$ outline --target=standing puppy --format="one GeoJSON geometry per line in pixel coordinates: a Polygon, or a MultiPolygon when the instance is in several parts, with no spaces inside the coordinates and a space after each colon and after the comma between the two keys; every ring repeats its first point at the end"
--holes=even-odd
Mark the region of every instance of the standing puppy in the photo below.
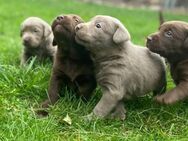
{"type": "Polygon", "coordinates": [[[150,35],[147,39],[147,47],[152,51],[159,54],[167,59],[170,65],[170,69],[171,75],[176,85],[177,86],[173,89],[167,92],[162,95],[156,97],[156,100],[160,103],[168,104],[172,104],[180,100],[182,100],[188,97],[188,23],[179,21],[168,21],[170,22],[166,22],[160,26],[159,31],[150,35]]]}
{"type": "Polygon", "coordinates": [[[56,47],[54,47],[52,46],[53,36],[51,29],[51,28],[46,22],[41,19],[37,17],[30,17],[23,21],[23,22],[21,25],[21,29],[20,34],[22,39],[22,43],[24,46],[24,47],[21,60],[21,65],[24,65],[31,57],[36,56],[39,61],[43,61],[44,59],[49,58],[52,60],[54,55],[56,51],[56,47]]]}
{"type": "Polygon", "coordinates": [[[96,77],[97,81],[101,87],[103,95],[98,103],[93,110],[93,114],[100,117],[105,117],[111,114],[110,116],[117,117],[121,119],[125,119],[125,111],[124,106],[123,99],[128,99],[146,94],[152,91],[156,94],[159,94],[165,91],[166,84],[165,71],[165,66],[164,62],[160,56],[156,54],[151,52],[146,48],[135,45],[130,41],[130,34],[120,21],[112,17],[108,16],[99,16],[94,17],[89,23],[83,23],[79,24],[76,28],[76,41],[86,47],[91,53],[95,66],[96,73],[96,77]]]}
{"type": "MultiPolygon", "coordinates": [[[[59,93],[62,87],[67,86],[72,87],[76,92],[77,96],[81,96],[83,99],[88,100],[90,97],[93,91],[96,87],[96,82],[94,74],[93,63],[91,59],[90,60],[89,52],[82,46],[76,43],[75,38],[75,26],[78,24],[83,22],[83,21],[79,16],[69,14],[71,15],[67,15],[63,16],[63,15],[59,16],[54,20],[52,24],[52,28],[54,36],[54,39],[53,44],[58,46],[57,52],[55,58],[50,82],[48,91],[49,97],[46,101],[42,103],[42,107],[45,108],[49,107],[50,104],[54,104],[59,98],[59,93]]],[[[44,115],[48,114],[44,111],[42,111],[38,113],[44,115]]]]}

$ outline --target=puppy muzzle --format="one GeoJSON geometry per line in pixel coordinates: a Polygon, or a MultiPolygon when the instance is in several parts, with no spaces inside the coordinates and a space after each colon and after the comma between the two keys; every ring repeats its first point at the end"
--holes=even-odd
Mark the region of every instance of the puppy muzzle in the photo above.
{"type": "Polygon", "coordinates": [[[149,47],[155,45],[157,43],[159,39],[158,34],[152,34],[148,36],[147,39],[146,45],[149,49],[149,47]]]}
{"type": "Polygon", "coordinates": [[[59,15],[61,16],[57,16],[55,20],[53,22],[51,28],[52,26],[52,30],[54,30],[54,28],[58,25],[62,23],[65,18],[63,15],[59,15]]]}
{"type": "Polygon", "coordinates": [[[81,29],[82,29],[84,25],[85,24],[82,23],[78,24],[75,28],[76,33],[77,32],[81,29]]]}

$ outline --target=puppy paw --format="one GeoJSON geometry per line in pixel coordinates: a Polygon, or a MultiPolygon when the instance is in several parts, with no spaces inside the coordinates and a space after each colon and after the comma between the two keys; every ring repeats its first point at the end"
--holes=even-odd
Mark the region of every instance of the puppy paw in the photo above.
{"type": "Polygon", "coordinates": [[[37,116],[41,118],[46,117],[48,116],[48,112],[47,111],[43,109],[38,109],[40,110],[36,110],[35,112],[37,115],[37,116]]]}
{"type": "Polygon", "coordinates": [[[49,100],[45,100],[45,101],[41,103],[41,107],[44,108],[48,108],[50,104],[51,104],[49,100]]]}
{"type": "Polygon", "coordinates": [[[154,99],[155,101],[161,104],[165,104],[168,105],[176,103],[179,99],[178,99],[177,95],[168,93],[166,93],[164,94],[155,96],[154,99]]]}
{"type": "Polygon", "coordinates": [[[48,108],[50,103],[49,100],[44,101],[42,104],[41,102],[41,107],[43,108],[39,108],[35,110],[35,113],[38,114],[36,115],[40,117],[44,117],[48,116],[47,108],[48,108]]]}
{"type": "Polygon", "coordinates": [[[93,120],[99,119],[99,117],[97,117],[93,112],[85,116],[83,116],[84,121],[89,122],[91,122],[93,120]]]}
{"type": "Polygon", "coordinates": [[[122,120],[122,121],[126,119],[126,115],[123,113],[121,113],[115,114],[114,113],[110,115],[109,119],[113,119],[122,120]]]}
{"type": "Polygon", "coordinates": [[[111,119],[113,119],[122,120],[122,121],[126,119],[126,113],[125,115],[126,111],[125,109],[120,109],[122,110],[118,110],[112,113],[109,117],[111,119]]]}

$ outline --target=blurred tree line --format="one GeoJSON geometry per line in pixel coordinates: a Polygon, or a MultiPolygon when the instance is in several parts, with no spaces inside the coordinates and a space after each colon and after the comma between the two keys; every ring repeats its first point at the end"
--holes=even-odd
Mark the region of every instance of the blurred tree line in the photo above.
{"type": "MultiPolygon", "coordinates": [[[[145,4],[149,6],[150,5],[154,5],[159,4],[164,8],[168,9],[181,7],[188,8],[188,0],[123,0],[125,3],[140,3],[145,4]]],[[[121,0],[119,0],[121,1],[123,1],[121,0]]]]}
{"type": "Polygon", "coordinates": [[[187,8],[188,6],[188,0],[163,0],[162,3],[162,7],[166,9],[176,8],[181,7],[187,8]]]}
{"type": "Polygon", "coordinates": [[[185,8],[183,9],[188,10],[188,0],[81,0],[84,1],[96,3],[102,4],[105,3],[112,3],[118,5],[130,5],[134,7],[135,5],[135,7],[144,6],[154,6],[159,7],[159,6],[165,9],[181,8],[185,8]]]}

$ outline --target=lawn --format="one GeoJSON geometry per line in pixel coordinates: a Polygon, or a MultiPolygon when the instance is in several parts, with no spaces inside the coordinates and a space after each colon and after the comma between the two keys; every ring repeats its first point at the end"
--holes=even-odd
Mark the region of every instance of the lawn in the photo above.
{"type": "MultiPolygon", "coordinates": [[[[31,64],[25,67],[20,67],[19,64],[22,47],[19,35],[20,23],[26,18],[30,16],[38,16],[51,23],[54,18],[60,14],[76,13],[82,17],[86,21],[95,15],[100,14],[110,15],[118,18],[122,21],[129,31],[132,37],[132,41],[136,44],[145,45],[145,36],[157,30],[159,21],[157,12],[146,10],[119,8],[82,3],[70,0],[36,0],[0,0],[0,140],[5,141],[65,141],[107,141],[122,141],[126,140],[131,141],[151,141],[153,140],[188,141],[188,102],[180,102],[171,106],[162,106],[153,102],[151,95],[129,101],[125,105],[128,112],[126,121],[108,120],[96,120],[89,122],[83,121],[83,116],[89,113],[98,101],[101,95],[100,90],[96,90],[93,98],[87,104],[75,98],[73,92],[65,90],[61,90],[64,95],[56,105],[50,108],[50,113],[49,117],[43,118],[39,118],[35,115],[34,110],[47,96],[47,89],[52,65],[48,63],[43,65],[31,64]],[[63,120],[67,113],[72,120],[71,126],[63,120]]],[[[188,16],[169,13],[165,13],[165,19],[170,20],[181,20],[188,21],[188,16]]],[[[168,78],[168,89],[171,89],[174,85],[169,75],[168,78]]]]}

